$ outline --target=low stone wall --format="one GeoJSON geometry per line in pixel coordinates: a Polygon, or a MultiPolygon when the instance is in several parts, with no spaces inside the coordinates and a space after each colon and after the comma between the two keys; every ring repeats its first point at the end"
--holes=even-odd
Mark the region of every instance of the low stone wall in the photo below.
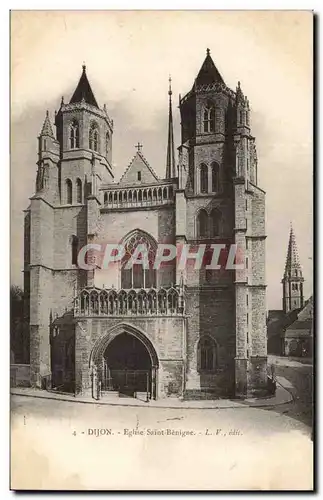
{"type": "Polygon", "coordinates": [[[11,364],[10,367],[10,386],[13,387],[29,387],[30,385],[30,365],[28,364],[11,364]]]}

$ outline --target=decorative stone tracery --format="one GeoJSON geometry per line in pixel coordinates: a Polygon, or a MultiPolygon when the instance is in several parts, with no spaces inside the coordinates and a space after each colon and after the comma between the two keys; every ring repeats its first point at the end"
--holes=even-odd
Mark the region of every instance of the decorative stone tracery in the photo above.
{"type": "Polygon", "coordinates": [[[75,298],[74,305],[74,316],[87,316],[91,317],[96,316],[126,316],[149,315],[162,315],[166,316],[181,315],[184,313],[184,297],[183,290],[179,287],[171,287],[169,288],[152,289],[128,290],[122,289],[118,290],[112,289],[105,289],[89,288],[83,289],[79,295],[75,298]]]}

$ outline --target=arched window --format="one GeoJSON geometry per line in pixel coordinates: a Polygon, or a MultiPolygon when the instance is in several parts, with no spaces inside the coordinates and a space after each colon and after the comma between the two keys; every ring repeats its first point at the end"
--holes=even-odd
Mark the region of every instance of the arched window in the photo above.
{"type": "Polygon", "coordinates": [[[203,119],[203,128],[204,132],[214,132],[215,130],[215,109],[212,103],[208,103],[205,109],[204,108],[203,119]]]}
{"type": "MultiPolygon", "coordinates": [[[[124,243],[126,252],[124,258],[122,259],[121,278],[121,287],[125,289],[136,288],[134,289],[149,288],[156,288],[156,270],[153,268],[157,246],[155,240],[147,234],[139,230],[126,237],[126,243],[124,243]],[[148,255],[149,268],[145,269],[144,265],[140,264],[133,264],[128,270],[127,265],[139,244],[140,245],[144,245],[148,255]]],[[[144,260],[144,255],[137,255],[138,260],[144,260]]]]}
{"type": "Polygon", "coordinates": [[[220,212],[216,209],[214,209],[211,211],[210,218],[210,233],[211,237],[214,237],[219,236],[220,232],[220,224],[221,216],[220,212]]]}
{"type": "Polygon", "coordinates": [[[66,203],[68,204],[72,204],[72,181],[70,179],[66,179],[66,203]]]}
{"type": "Polygon", "coordinates": [[[219,167],[218,163],[214,162],[213,162],[211,167],[212,169],[212,192],[218,192],[219,188],[219,167]]]}
{"type": "Polygon", "coordinates": [[[76,199],[77,203],[82,203],[82,181],[78,178],[76,181],[76,199]]]}
{"type": "Polygon", "coordinates": [[[208,237],[208,215],[206,211],[202,209],[199,213],[197,217],[197,236],[200,238],[204,238],[208,237]]]}
{"type": "Polygon", "coordinates": [[[71,255],[72,265],[77,265],[78,249],[78,240],[77,236],[73,235],[72,237],[71,246],[71,255]]]}
{"type": "Polygon", "coordinates": [[[89,136],[89,148],[94,151],[98,152],[99,150],[99,134],[98,127],[96,123],[92,123],[90,127],[89,136]]]}
{"type": "Polygon", "coordinates": [[[207,336],[203,336],[199,341],[198,348],[198,353],[197,351],[198,357],[197,361],[198,363],[198,372],[211,372],[215,370],[217,363],[217,354],[216,343],[211,337],[207,336]]]}
{"type": "Polygon", "coordinates": [[[200,189],[201,193],[207,193],[208,191],[208,170],[206,165],[204,164],[203,163],[200,167],[200,189]]]}
{"type": "Polygon", "coordinates": [[[79,126],[77,121],[75,120],[73,120],[70,126],[70,148],[72,149],[79,148],[79,126]]]}

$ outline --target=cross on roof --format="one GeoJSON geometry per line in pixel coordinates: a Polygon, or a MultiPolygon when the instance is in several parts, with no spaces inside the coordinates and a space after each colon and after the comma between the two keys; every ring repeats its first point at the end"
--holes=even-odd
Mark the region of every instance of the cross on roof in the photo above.
{"type": "Polygon", "coordinates": [[[134,146],[137,148],[138,152],[140,152],[143,146],[142,147],[142,143],[141,145],[139,141],[137,145],[134,146]]]}

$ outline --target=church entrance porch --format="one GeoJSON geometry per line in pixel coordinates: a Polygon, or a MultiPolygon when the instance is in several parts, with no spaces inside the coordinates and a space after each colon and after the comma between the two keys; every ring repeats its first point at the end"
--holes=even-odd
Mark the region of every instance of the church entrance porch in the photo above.
{"type": "Polygon", "coordinates": [[[101,385],[101,392],[112,391],[118,391],[120,395],[126,395],[136,397],[137,393],[147,393],[147,398],[151,398],[152,390],[152,363],[147,349],[139,339],[130,334],[122,333],[113,339],[108,346],[104,354],[103,371],[101,385]]]}
{"type": "Polygon", "coordinates": [[[128,396],[146,400],[157,399],[157,382],[158,360],[156,352],[151,342],[143,332],[128,324],[123,323],[114,327],[105,335],[98,339],[92,350],[90,361],[90,367],[92,395],[96,400],[105,397],[119,396],[122,397],[128,396]]]}

